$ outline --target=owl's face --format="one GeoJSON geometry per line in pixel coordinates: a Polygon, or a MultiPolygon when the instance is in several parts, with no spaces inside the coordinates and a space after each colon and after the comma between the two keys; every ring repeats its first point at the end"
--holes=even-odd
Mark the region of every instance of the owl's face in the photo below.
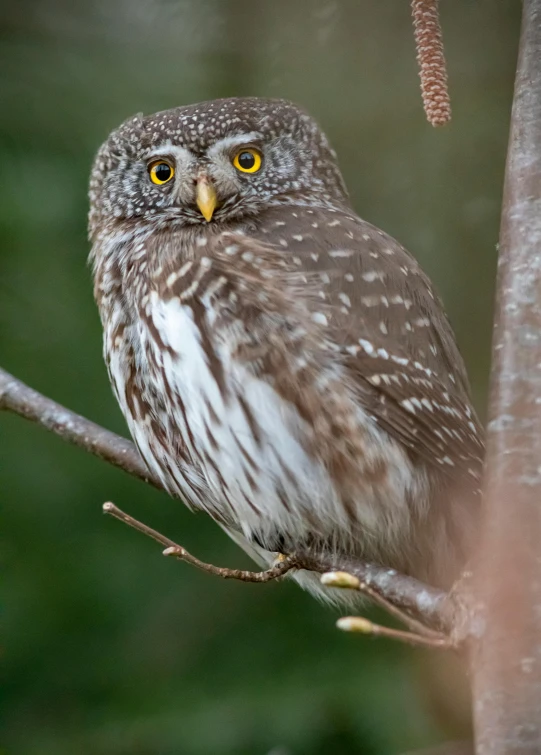
{"type": "Polygon", "coordinates": [[[233,98],[180,107],[145,117],[138,115],[123,123],[101,147],[95,161],[90,184],[90,232],[92,239],[103,228],[125,221],[155,226],[218,223],[255,215],[265,207],[278,204],[344,202],[347,194],[334,154],[326,138],[313,119],[294,105],[285,101],[253,98],[239,99],[233,98]]]}

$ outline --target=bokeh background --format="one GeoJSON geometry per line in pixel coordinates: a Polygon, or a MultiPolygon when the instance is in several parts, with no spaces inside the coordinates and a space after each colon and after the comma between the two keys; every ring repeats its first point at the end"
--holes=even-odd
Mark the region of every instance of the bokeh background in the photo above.
{"type": "MultiPolygon", "coordinates": [[[[232,95],[284,96],[302,103],[320,120],[335,146],[358,213],[397,237],[418,256],[444,296],[470,371],[476,403],[484,415],[499,212],[520,14],[519,0],[443,0],[441,7],[454,113],[452,125],[438,131],[428,126],[422,113],[408,0],[1,0],[0,17],[0,364],[42,392],[122,434],[126,428],[112,397],[101,358],[101,337],[86,260],[86,184],[93,153],[111,129],[133,112],[151,112],[184,103],[232,95]]],[[[2,587],[0,750],[7,755],[370,755],[399,753],[468,734],[457,671],[398,645],[343,635],[334,628],[337,612],[322,606],[290,584],[250,585],[221,581],[163,558],[157,545],[100,513],[102,501],[111,500],[215,564],[249,566],[249,561],[207,517],[190,515],[183,506],[14,416],[0,415],[0,548],[2,587]]]]}

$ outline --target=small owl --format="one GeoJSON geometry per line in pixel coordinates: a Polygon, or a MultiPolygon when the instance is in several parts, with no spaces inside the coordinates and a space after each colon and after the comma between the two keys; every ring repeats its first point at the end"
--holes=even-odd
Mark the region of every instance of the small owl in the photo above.
{"type": "MultiPolygon", "coordinates": [[[[398,242],[354,214],[335,154],[323,132],[308,114],[287,101],[248,98],[217,100],[130,119],[113,132],[98,152],[91,176],[89,222],[96,297],[104,329],[104,352],[112,387],[143,459],[170,494],[210,516],[261,563],[270,564],[279,552],[364,559],[440,585],[448,585],[463,565],[475,532],[483,441],[480,426],[470,401],[466,371],[441,302],[419,265],[398,242]]],[[[312,591],[319,590],[316,575],[297,571],[293,577],[312,591]]]]}

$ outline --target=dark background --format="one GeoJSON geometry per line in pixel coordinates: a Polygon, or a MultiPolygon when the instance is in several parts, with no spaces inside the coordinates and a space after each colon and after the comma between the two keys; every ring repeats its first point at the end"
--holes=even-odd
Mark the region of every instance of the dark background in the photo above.
{"type": "MultiPolygon", "coordinates": [[[[129,115],[227,95],[285,96],[303,104],[316,116],[334,143],[358,213],[394,235],[417,255],[444,297],[470,372],[476,404],[484,415],[499,211],[520,13],[519,0],[444,0],[441,4],[454,114],[450,127],[433,130],[422,115],[408,0],[190,0],[2,0],[0,7],[0,364],[42,392],[118,432],[127,432],[110,391],[101,358],[101,335],[86,260],[87,177],[94,152],[111,129],[129,115]]],[[[211,521],[14,416],[0,415],[0,471],[2,602],[0,746],[6,755],[372,755],[403,752],[466,733],[465,699],[450,665],[391,643],[342,635],[333,626],[338,615],[289,584],[249,585],[221,581],[163,558],[157,545],[100,513],[103,501],[111,500],[215,564],[249,566],[249,561],[211,521]]]]}

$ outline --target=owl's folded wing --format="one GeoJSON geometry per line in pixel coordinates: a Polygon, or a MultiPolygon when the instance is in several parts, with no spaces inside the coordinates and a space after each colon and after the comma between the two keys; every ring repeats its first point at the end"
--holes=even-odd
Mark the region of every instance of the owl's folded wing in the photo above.
{"type": "Polygon", "coordinates": [[[466,370],[443,306],[429,280],[413,257],[394,239],[354,215],[327,208],[295,207],[291,212],[271,210],[266,215],[260,237],[288,255],[293,269],[311,276],[319,274],[319,286],[313,295],[313,283],[306,288],[312,292],[305,300],[313,312],[321,311],[327,337],[335,342],[347,369],[353,377],[363,406],[379,425],[418,456],[452,476],[456,476],[458,467],[477,481],[480,475],[484,447],[482,429],[471,404],[466,370]]]}

